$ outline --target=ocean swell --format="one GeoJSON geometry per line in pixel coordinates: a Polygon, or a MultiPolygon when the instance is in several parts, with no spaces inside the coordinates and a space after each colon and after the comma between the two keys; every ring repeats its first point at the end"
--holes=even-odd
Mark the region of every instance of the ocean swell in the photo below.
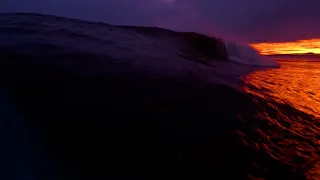
{"type": "MultiPolygon", "coordinates": [[[[309,123],[317,119],[286,104],[282,104],[236,89],[242,82],[240,78],[257,69],[246,64],[261,66],[279,66],[273,60],[265,59],[248,46],[192,33],[180,33],[159,28],[115,26],[57,17],[32,14],[5,14],[0,16],[0,47],[0,82],[5,91],[25,117],[38,136],[51,157],[63,175],[72,179],[121,179],[146,178],[151,179],[168,177],[202,179],[214,178],[219,179],[246,179],[250,178],[279,179],[304,179],[317,162],[316,139],[313,134],[296,133],[289,128],[293,126],[286,120],[297,116],[296,122],[302,121],[309,123]],[[294,145],[298,150],[286,153],[294,148],[294,145]]],[[[303,132],[307,132],[306,128],[296,127],[303,132]]]]}

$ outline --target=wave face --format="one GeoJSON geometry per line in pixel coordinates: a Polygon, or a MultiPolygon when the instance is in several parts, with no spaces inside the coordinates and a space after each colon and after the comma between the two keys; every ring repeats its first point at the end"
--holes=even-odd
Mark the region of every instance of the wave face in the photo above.
{"type": "Polygon", "coordinates": [[[225,45],[228,53],[229,59],[229,60],[244,64],[251,65],[260,66],[277,67],[281,66],[276,61],[261,55],[260,55],[258,51],[253,48],[249,45],[232,41],[225,41],[225,45]]]}
{"type": "MultiPolygon", "coordinates": [[[[39,158],[47,160],[49,165],[42,169],[56,173],[62,179],[163,179],[170,176],[179,179],[272,179],[305,179],[319,172],[319,149],[318,136],[319,119],[302,111],[309,107],[299,108],[288,103],[275,101],[276,94],[287,92],[283,79],[292,83],[292,92],[298,93],[294,88],[298,85],[309,94],[309,90],[317,87],[317,77],[312,78],[315,85],[302,87],[305,81],[300,74],[287,71],[290,76],[295,76],[296,81],[286,75],[282,79],[284,64],[272,74],[271,68],[257,67],[274,65],[272,61],[260,57],[256,52],[247,46],[236,43],[227,43],[223,40],[193,33],[181,33],[158,28],[118,26],[35,14],[1,14],[0,19],[0,86],[30,128],[19,132],[19,136],[33,139],[26,150],[36,153],[44,151],[39,158]],[[35,136],[23,136],[33,131],[35,136]],[[32,146],[39,143],[45,147],[32,146]],[[263,73],[254,74],[258,69],[263,73]]],[[[8,174],[8,179],[18,179],[21,174],[37,177],[37,173],[45,173],[37,164],[48,163],[34,160],[34,167],[17,167],[13,163],[18,161],[32,164],[30,157],[20,148],[17,152],[22,155],[18,157],[7,156],[10,166],[0,161],[1,166],[11,168],[7,172],[24,172],[8,174]]],[[[11,121],[12,131],[22,126],[18,121],[11,121]]],[[[290,100],[295,99],[290,92],[284,96],[290,100]]],[[[15,141],[12,148],[26,146],[18,146],[22,141],[15,141]]],[[[316,94],[304,97],[317,97],[316,94]]],[[[302,65],[309,72],[308,66],[302,65]]],[[[301,71],[306,77],[310,75],[301,71]]],[[[11,146],[5,149],[11,151],[11,146]]]]}

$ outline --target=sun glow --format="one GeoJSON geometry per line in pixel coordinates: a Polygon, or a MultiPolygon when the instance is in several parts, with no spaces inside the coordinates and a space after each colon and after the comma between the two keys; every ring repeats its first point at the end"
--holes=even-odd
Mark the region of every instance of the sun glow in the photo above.
{"type": "Polygon", "coordinates": [[[261,52],[261,54],[267,55],[276,54],[298,54],[311,53],[320,54],[320,39],[311,39],[307,40],[302,40],[290,42],[286,42],[268,43],[259,43],[251,44],[254,48],[261,52]]]}

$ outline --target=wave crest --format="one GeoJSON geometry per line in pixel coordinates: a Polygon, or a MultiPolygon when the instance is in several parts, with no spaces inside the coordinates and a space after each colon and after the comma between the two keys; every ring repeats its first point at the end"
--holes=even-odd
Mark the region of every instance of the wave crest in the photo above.
{"type": "Polygon", "coordinates": [[[243,64],[261,66],[276,67],[280,67],[279,63],[278,63],[274,60],[261,55],[259,52],[252,47],[250,45],[238,42],[225,40],[225,44],[229,58],[229,60],[243,64]]]}

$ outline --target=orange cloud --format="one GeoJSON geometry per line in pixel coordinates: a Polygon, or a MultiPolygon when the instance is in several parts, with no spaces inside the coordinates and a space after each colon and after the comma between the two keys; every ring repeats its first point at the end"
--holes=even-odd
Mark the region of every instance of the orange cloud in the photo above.
{"type": "Polygon", "coordinates": [[[320,54],[320,39],[311,39],[307,40],[302,40],[290,42],[286,42],[268,43],[260,43],[250,44],[264,55],[277,54],[294,54],[309,53],[313,53],[320,54]]]}

